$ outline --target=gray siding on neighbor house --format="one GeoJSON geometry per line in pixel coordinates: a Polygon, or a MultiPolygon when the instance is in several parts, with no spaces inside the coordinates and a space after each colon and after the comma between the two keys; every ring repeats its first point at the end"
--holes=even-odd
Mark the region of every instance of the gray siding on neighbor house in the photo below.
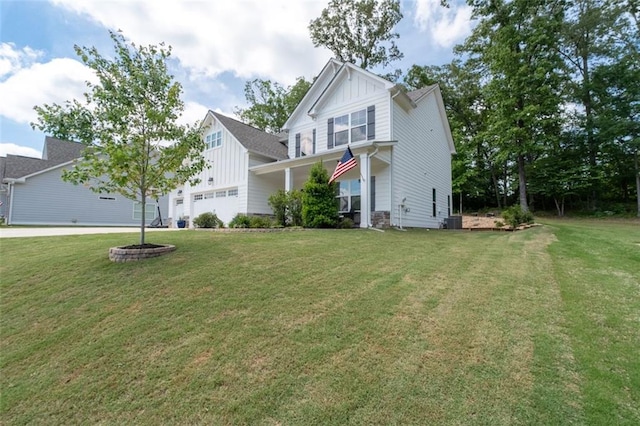
{"type": "MultiPolygon", "coordinates": [[[[61,176],[64,167],[60,167],[33,176],[26,179],[25,183],[16,183],[12,188],[11,224],[18,225],[80,225],[103,226],[135,226],[140,224],[140,219],[134,219],[134,202],[118,194],[98,194],[83,186],[78,186],[62,181],[61,176]],[[114,199],[99,199],[101,197],[114,199]]],[[[164,220],[168,214],[166,210],[167,200],[163,196],[160,200],[161,213],[164,220]]],[[[147,203],[155,204],[155,200],[148,200],[147,203]]]]}

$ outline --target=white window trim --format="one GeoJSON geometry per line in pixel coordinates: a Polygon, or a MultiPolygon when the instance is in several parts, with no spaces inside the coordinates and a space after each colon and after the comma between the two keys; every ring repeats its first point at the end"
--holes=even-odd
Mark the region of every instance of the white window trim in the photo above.
{"type": "Polygon", "coordinates": [[[352,210],[353,197],[360,197],[360,202],[362,202],[362,187],[361,185],[359,193],[352,193],[352,181],[360,181],[360,179],[350,179],[346,180],[339,181],[339,183],[344,182],[349,182],[348,190],[346,194],[340,194],[340,184],[338,187],[338,194],[335,196],[339,203],[342,197],[346,197],[348,201],[347,200],[347,204],[348,210],[339,210],[340,214],[341,213],[360,212],[362,207],[357,210],[352,210]]]}
{"type": "Polygon", "coordinates": [[[213,131],[205,136],[205,150],[207,150],[221,147],[222,145],[222,130],[216,130],[218,131],[213,131]]]}
{"type": "Polygon", "coordinates": [[[367,108],[359,110],[333,117],[333,136],[334,146],[340,146],[349,144],[355,142],[366,141],[368,132],[367,113],[367,108]],[[353,129],[363,127],[364,127],[364,138],[354,141],[352,139],[352,133],[353,129]],[[336,120],[346,116],[348,122],[347,129],[337,130],[336,120]],[[353,114],[364,114],[364,123],[353,126],[353,114]],[[347,131],[347,141],[338,143],[337,134],[347,131]]]}
{"type": "MultiPolygon", "coordinates": [[[[157,206],[155,203],[146,203],[145,212],[146,217],[145,218],[145,222],[151,220],[155,219],[157,206]]],[[[133,202],[133,213],[132,218],[135,220],[141,220],[142,214],[141,203],[136,201],[137,202],[133,202]]]]}

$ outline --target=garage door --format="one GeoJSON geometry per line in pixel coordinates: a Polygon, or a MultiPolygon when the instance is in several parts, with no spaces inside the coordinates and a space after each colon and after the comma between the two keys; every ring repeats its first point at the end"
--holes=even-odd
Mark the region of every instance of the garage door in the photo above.
{"type": "Polygon", "coordinates": [[[238,202],[237,189],[233,188],[226,190],[220,190],[203,194],[198,194],[194,195],[193,214],[193,218],[195,218],[202,213],[207,212],[214,212],[226,225],[235,217],[238,212],[238,202]]]}

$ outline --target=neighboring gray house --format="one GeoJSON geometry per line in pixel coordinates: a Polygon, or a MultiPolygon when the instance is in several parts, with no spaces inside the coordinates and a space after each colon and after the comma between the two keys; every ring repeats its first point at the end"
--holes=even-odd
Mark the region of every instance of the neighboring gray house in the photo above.
{"type": "MultiPolygon", "coordinates": [[[[74,160],[80,157],[84,146],[79,143],[65,141],[46,136],[43,149],[42,159],[13,155],[0,158],[0,202],[0,213],[9,225],[70,225],[113,226],[139,226],[141,217],[141,205],[118,194],[97,194],[86,187],[65,182],[61,179],[62,171],[71,168],[74,160]]],[[[158,213],[158,204],[163,208],[167,205],[167,197],[162,197],[158,203],[149,199],[146,208],[146,223],[151,223],[158,213]]],[[[167,213],[162,211],[162,219],[166,218],[167,213]]]]}
{"type": "Polygon", "coordinates": [[[226,224],[237,214],[272,214],[267,201],[269,196],[279,189],[289,190],[302,188],[312,165],[322,161],[330,176],[348,145],[359,165],[338,179],[338,200],[341,214],[352,217],[360,227],[400,226],[438,228],[452,212],[451,157],[455,149],[439,87],[435,85],[407,93],[399,86],[354,65],[332,59],[324,67],[305,96],[284,125],[288,135],[284,141],[220,114],[209,111],[203,123],[206,148],[203,154],[213,167],[200,174],[201,183],[193,187],[187,185],[170,194],[170,213],[173,217],[188,216],[192,218],[205,211],[215,212],[226,224]]]}

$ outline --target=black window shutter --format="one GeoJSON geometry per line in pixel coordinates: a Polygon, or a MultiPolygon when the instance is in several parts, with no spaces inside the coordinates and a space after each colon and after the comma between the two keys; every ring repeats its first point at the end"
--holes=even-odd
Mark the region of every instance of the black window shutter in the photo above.
{"type": "Polygon", "coordinates": [[[371,185],[370,186],[370,195],[371,207],[371,211],[375,211],[376,210],[375,207],[375,176],[371,176],[370,181],[371,185]]]}
{"type": "Polygon", "coordinates": [[[375,105],[374,105],[367,107],[367,140],[371,140],[375,139],[375,105]]]}
{"type": "Polygon", "coordinates": [[[316,152],[316,129],[314,128],[312,132],[312,154],[315,154],[316,152]]]}
{"type": "Polygon", "coordinates": [[[327,149],[329,150],[333,148],[334,148],[334,120],[335,119],[332,118],[328,119],[327,142],[327,149]]]}
{"type": "Polygon", "coordinates": [[[301,152],[300,133],[297,133],[295,136],[295,156],[296,158],[300,157],[301,152]]]}

